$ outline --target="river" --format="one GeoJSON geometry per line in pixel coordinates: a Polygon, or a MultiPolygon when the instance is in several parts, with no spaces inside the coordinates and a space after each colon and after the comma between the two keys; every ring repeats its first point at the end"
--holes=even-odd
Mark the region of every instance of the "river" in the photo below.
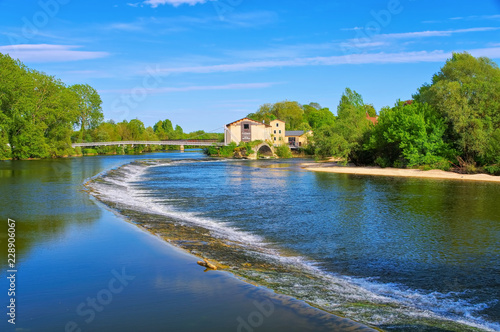
{"type": "MultiPolygon", "coordinates": [[[[185,153],[164,153],[136,156],[104,156],[43,161],[0,162],[2,217],[16,219],[18,226],[19,321],[26,330],[62,330],[71,322],[84,330],[132,330],[146,326],[148,330],[188,331],[193,329],[254,331],[326,330],[349,324],[303,303],[389,331],[435,331],[500,330],[500,185],[493,183],[315,173],[302,170],[300,164],[303,160],[281,160],[243,161],[206,159],[200,152],[185,153]],[[228,271],[204,271],[187,252],[219,262],[228,271]],[[110,292],[110,280],[123,273],[135,277],[119,292],[110,292]],[[269,317],[254,305],[269,299],[275,309],[269,317]],[[101,294],[102,311],[93,308],[85,301],[101,294]],[[148,233],[158,234],[172,244],[186,251],[179,251],[148,233]],[[237,278],[265,287],[255,287],[237,278]]],[[[5,272],[6,254],[2,253],[0,265],[5,272]]],[[[4,271],[0,287],[7,289],[4,271]]],[[[344,330],[362,329],[354,324],[344,330]]]]}

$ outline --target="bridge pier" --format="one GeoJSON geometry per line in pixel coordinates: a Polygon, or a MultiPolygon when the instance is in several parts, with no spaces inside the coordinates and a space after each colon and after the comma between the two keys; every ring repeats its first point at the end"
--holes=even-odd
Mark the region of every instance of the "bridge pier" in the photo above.
{"type": "Polygon", "coordinates": [[[180,151],[183,152],[185,151],[184,145],[180,145],[179,148],[180,151]]]}

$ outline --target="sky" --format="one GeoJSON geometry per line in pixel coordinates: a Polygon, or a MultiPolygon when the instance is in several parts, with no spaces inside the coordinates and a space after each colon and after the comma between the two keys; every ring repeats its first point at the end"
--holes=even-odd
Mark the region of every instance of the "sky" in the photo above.
{"type": "Polygon", "coordinates": [[[319,1],[203,0],[84,0],[0,0],[0,52],[19,59],[29,67],[56,77],[67,84],[90,84],[101,94],[105,119],[119,121],[137,118],[150,127],[159,120],[169,119],[187,132],[198,130],[221,132],[224,125],[258,110],[260,105],[286,100],[297,101],[302,104],[315,102],[335,112],[342,94],[347,86],[361,94],[366,104],[373,104],[377,111],[396,102],[408,99],[441,68],[452,53],[466,51],[475,56],[486,56],[500,63],[500,0],[382,0],[319,1]]]}

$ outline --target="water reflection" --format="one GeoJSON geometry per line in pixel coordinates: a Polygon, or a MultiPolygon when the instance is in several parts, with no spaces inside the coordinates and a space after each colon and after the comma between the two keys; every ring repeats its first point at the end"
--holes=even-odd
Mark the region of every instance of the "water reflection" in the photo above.
{"type": "MultiPolygon", "coordinates": [[[[84,160],[84,158],[28,161],[8,161],[0,162],[0,202],[3,220],[9,218],[16,220],[16,255],[18,263],[28,256],[31,249],[42,243],[63,237],[67,229],[75,225],[79,227],[91,223],[100,216],[100,209],[90,200],[85,192],[80,192],[81,184],[85,178],[93,175],[102,168],[98,160],[84,160]]],[[[7,224],[2,222],[0,228],[0,268],[4,268],[7,261],[7,224]]]]}

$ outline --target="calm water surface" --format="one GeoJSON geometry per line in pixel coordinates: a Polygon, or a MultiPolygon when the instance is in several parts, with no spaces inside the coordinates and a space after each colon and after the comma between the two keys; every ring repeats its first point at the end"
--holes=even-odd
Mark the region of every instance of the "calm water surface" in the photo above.
{"type": "Polygon", "coordinates": [[[83,181],[101,172],[139,159],[152,158],[168,158],[172,160],[203,157],[198,153],[161,153],[141,156],[106,156],[53,160],[0,162],[0,207],[2,223],[0,229],[0,299],[3,308],[0,317],[0,331],[85,331],[291,331],[325,331],[329,330],[352,331],[357,327],[345,321],[311,308],[303,303],[242,282],[225,272],[205,272],[196,263],[196,258],[167,245],[162,241],[119,218],[83,191],[83,181]],[[6,231],[7,218],[16,219],[16,267],[18,271],[16,281],[16,326],[7,323],[6,308],[8,300],[6,231]],[[92,299],[97,299],[95,306],[91,304],[92,299]]]}

